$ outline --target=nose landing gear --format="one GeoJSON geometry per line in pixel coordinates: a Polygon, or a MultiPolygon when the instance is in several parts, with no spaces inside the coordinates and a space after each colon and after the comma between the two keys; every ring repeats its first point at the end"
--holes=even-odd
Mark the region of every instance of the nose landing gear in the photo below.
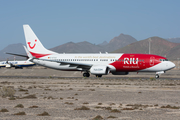
{"type": "Polygon", "coordinates": [[[157,75],[156,73],[155,78],[158,79],[159,77],[158,73],[157,75]]]}
{"type": "Polygon", "coordinates": [[[155,78],[158,79],[159,78],[159,74],[162,74],[166,72],[164,71],[158,71],[160,72],[156,72],[155,78]]]}

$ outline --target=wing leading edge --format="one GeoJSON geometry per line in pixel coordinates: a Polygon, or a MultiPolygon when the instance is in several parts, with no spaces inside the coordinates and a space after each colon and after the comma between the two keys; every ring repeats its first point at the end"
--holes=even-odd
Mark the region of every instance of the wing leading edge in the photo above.
{"type": "Polygon", "coordinates": [[[80,69],[78,70],[88,70],[94,65],[92,64],[87,64],[81,63],[67,62],[55,60],[42,59],[38,59],[40,60],[53,62],[60,63],[60,66],[67,65],[69,65],[69,67],[75,67],[80,69]]]}

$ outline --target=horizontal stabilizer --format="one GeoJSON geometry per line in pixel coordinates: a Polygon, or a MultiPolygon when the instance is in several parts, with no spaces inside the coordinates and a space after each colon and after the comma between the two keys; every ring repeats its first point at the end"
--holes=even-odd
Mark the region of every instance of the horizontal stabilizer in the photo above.
{"type": "Polygon", "coordinates": [[[7,53],[5,54],[8,54],[17,56],[24,57],[29,57],[26,55],[19,54],[11,53],[5,52],[7,53]]]}

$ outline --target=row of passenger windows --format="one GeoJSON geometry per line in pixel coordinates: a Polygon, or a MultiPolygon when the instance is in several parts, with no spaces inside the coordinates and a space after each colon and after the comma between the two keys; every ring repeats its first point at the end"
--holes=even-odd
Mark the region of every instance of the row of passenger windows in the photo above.
{"type": "Polygon", "coordinates": [[[98,61],[98,59],[55,59],[58,61],[98,61]]]}
{"type": "MultiPolygon", "coordinates": [[[[58,61],[98,61],[98,59],[55,59],[58,61]]],[[[125,60],[126,61],[135,61],[144,62],[144,60],[136,60],[138,59],[134,60],[135,59],[131,60],[125,60]]],[[[110,61],[123,61],[121,62],[125,61],[122,59],[123,60],[119,59],[120,60],[114,59],[110,59],[110,61]]],[[[161,61],[168,61],[168,59],[158,59],[161,61]]],[[[100,61],[108,61],[108,59],[100,59],[100,61]]]]}
{"type": "MultiPolygon", "coordinates": [[[[55,59],[58,61],[98,61],[98,59],[55,59]]],[[[108,59],[100,59],[100,61],[108,61],[108,59]]]]}
{"type": "MultiPolygon", "coordinates": [[[[56,59],[56,61],[98,61],[98,59],[56,59]]],[[[122,59],[123,60],[119,59],[119,60],[114,59],[110,59],[110,61],[123,61],[121,62],[125,61],[122,59]]],[[[126,61],[140,61],[141,62],[142,61],[143,63],[144,60],[124,60],[126,61]]],[[[108,59],[100,59],[100,61],[108,61],[108,59]]]]}
{"type": "Polygon", "coordinates": [[[113,60],[115,59],[111,60],[112,61],[141,61],[139,62],[143,61],[142,62],[145,60],[122,60],[124,59],[120,60],[122,59],[118,60],[113,60]]]}

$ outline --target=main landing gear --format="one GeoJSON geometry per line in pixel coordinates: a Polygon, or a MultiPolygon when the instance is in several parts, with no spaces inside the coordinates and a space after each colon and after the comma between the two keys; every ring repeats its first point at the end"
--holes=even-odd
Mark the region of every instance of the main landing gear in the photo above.
{"type": "MultiPolygon", "coordinates": [[[[90,76],[89,72],[84,72],[83,75],[83,77],[90,77],[90,76]]],[[[101,75],[96,75],[97,78],[101,78],[103,76],[101,75]]]]}
{"type": "Polygon", "coordinates": [[[85,72],[84,74],[83,72],[83,77],[89,77],[91,75],[87,72],[85,72]]]}

